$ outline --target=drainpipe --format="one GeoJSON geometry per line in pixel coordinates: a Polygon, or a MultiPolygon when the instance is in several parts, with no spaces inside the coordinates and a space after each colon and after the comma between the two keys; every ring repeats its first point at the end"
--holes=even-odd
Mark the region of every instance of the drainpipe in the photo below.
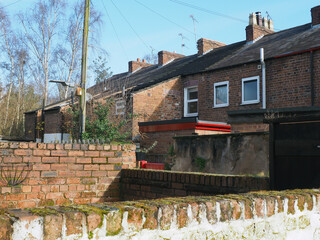
{"type": "Polygon", "coordinates": [[[262,109],[266,109],[266,69],[264,59],[264,48],[260,48],[260,60],[262,68],[262,109]]]}
{"type": "Polygon", "coordinates": [[[314,75],[313,60],[313,51],[310,51],[310,73],[311,89],[311,106],[314,106],[315,93],[314,88],[314,75]]]}

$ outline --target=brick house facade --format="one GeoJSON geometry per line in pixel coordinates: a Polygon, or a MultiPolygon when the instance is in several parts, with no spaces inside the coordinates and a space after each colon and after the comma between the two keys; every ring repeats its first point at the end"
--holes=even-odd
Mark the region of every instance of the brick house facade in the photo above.
{"type": "Polygon", "coordinates": [[[88,89],[95,101],[101,101],[106,98],[113,98],[115,102],[114,114],[125,109],[124,117],[131,114],[135,116],[128,127],[132,130],[132,138],[141,142],[142,147],[148,148],[157,139],[160,143],[153,151],[158,154],[166,155],[168,147],[172,142],[172,136],[178,135],[203,134],[212,134],[229,132],[231,127],[231,132],[268,131],[268,125],[264,123],[265,118],[283,114],[288,115],[303,111],[307,107],[313,111],[320,111],[320,70],[319,66],[320,60],[320,5],[311,9],[311,23],[274,33],[272,21],[262,17],[260,13],[254,13],[249,15],[249,24],[246,28],[246,40],[228,45],[220,42],[202,38],[198,42],[198,53],[190,56],[184,56],[179,54],[162,51],[158,53],[159,63],[152,65],[140,60],[129,62],[128,72],[118,74],[88,89]]]}

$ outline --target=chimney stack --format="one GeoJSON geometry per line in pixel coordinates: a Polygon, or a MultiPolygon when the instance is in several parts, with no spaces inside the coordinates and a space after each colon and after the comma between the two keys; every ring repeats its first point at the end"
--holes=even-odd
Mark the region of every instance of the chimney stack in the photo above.
{"type": "Polygon", "coordinates": [[[146,63],[145,59],[142,60],[142,62],[140,62],[140,58],[137,58],[137,61],[129,61],[128,66],[129,64],[129,70],[127,70],[131,73],[134,72],[140,68],[146,67],[151,65],[153,64],[146,63]]]}
{"type": "Polygon", "coordinates": [[[246,40],[247,42],[251,42],[264,35],[266,35],[274,32],[273,25],[273,23],[271,19],[266,19],[264,16],[262,19],[261,12],[257,12],[255,13],[251,13],[249,16],[249,24],[246,28],[246,40]]]}
{"type": "Polygon", "coordinates": [[[311,10],[312,24],[312,26],[316,26],[320,24],[320,5],[315,7],[314,6],[311,10]]]}
{"type": "Polygon", "coordinates": [[[197,43],[198,55],[202,55],[209,51],[226,45],[227,44],[225,44],[221,42],[216,41],[203,38],[202,38],[197,41],[197,43]]]}
{"type": "Polygon", "coordinates": [[[158,65],[161,66],[165,65],[165,64],[174,59],[180,58],[185,56],[183,55],[171,52],[165,51],[161,51],[159,52],[158,53],[158,65]]]}

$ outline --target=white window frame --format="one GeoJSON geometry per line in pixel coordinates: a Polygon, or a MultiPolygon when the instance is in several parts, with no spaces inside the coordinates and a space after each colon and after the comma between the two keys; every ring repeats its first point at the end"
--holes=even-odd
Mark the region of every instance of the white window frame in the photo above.
{"type": "Polygon", "coordinates": [[[121,99],[117,99],[115,102],[115,105],[116,115],[121,115],[125,114],[126,102],[124,99],[120,98],[121,99]],[[123,103],[123,106],[122,104],[119,108],[118,103],[123,103]]]}
{"type": "Polygon", "coordinates": [[[213,99],[214,97],[214,102],[213,106],[214,108],[225,107],[229,106],[229,81],[226,81],[222,82],[214,83],[214,94],[213,99]],[[218,104],[216,101],[216,87],[223,86],[225,86],[226,84],[227,90],[227,103],[218,104]]]}
{"type": "Polygon", "coordinates": [[[260,78],[259,76],[255,76],[253,77],[243,78],[242,81],[242,103],[241,103],[242,105],[251,104],[255,104],[260,102],[260,78]],[[252,81],[255,80],[257,81],[257,99],[255,100],[245,101],[244,98],[244,88],[245,82],[252,81]]]}
{"type": "Polygon", "coordinates": [[[193,87],[188,87],[184,88],[184,117],[191,117],[198,116],[198,110],[199,112],[198,105],[198,101],[199,95],[197,99],[188,100],[188,93],[190,89],[196,88],[198,92],[198,87],[196,86],[191,86],[193,87]],[[188,113],[188,103],[192,103],[190,102],[197,102],[197,113],[188,113]]]}

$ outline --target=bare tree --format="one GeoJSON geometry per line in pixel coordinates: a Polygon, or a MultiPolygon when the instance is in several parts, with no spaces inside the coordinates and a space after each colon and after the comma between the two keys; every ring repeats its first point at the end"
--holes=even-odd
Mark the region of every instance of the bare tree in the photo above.
{"type": "Polygon", "coordinates": [[[32,54],[34,58],[32,58],[33,64],[30,65],[32,71],[36,71],[41,74],[41,79],[39,79],[43,88],[44,101],[47,105],[48,93],[49,65],[51,58],[53,50],[52,49],[53,42],[55,37],[59,22],[61,19],[65,5],[65,0],[39,0],[34,6],[34,8],[23,14],[20,13],[18,16],[24,30],[24,42],[32,54]]]}
{"type": "Polygon", "coordinates": [[[7,125],[9,113],[10,100],[14,82],[14,47],[16,43],[16,38],[10,28],[11,24],[9,18],[6,14],[3,9],[0,9],[0,29],[3,35],[3,43],[1,47],[2,51],[6,53],[6,57],[8,58],[9,62],[3,63],[2,65],[5,69],[9,71],[9,87],[7,91],[6,98],[6,108],[4,118],[4,127],[8,126],[7,125]]]}
{"type": "MultiPolygon", "coordinates": [[[[82,32],[84,12],[83,5],[83,1],[77,1],[72,7],[72,13],[68,20],[68,26],[65,35],[66,36],[64,44],[59,45],[55,52],[55,59],[59,60],[56,61],[55,74],[57,79],[64,81],[69,84],[71,83],[75,84],[79,84],[80,74],[80,70],[82,42],[82,32]]],[[[98,38],[97,34],[101,23],[101,14],[97,11],[91,7],[90,18],[90,47],[94,47],[95,43],[98,42],[98,38]]],[[[58,85],[60,97],[60,99],[64,98],[65,99],[68,95],[69,87],[63,87],[58,85]]]]}
{"type": "MultiPolygon", "coordinates": [[[[15,51],[15,64],[17,69],[16,70],[16,77],[18,81],[17,105],[16,108],[16,124],[15,128],[18,129],[21,120],[21,116],[22,116],[25,110],[24,92],[25,88],[25,65],[28,59],[28,55],[27,51],[22,47],[24,46],[18,45],[19,49],[15,51]]],[[[11,134],[11,129],[10,132],[11,134]]]]}

